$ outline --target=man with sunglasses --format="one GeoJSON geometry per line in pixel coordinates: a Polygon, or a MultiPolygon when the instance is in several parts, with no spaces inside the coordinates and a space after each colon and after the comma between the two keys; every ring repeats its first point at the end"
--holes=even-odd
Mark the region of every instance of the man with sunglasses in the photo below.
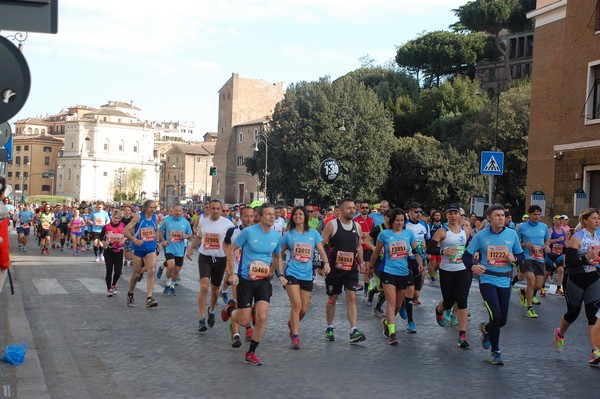
{"type": "MultiPolygon", "coordinates": [[[[369,217],[370,207],[368,203],[364,201],[360,201],[359,215],[353,219],[356,223],[360,225],[362,233],[360,238],[361,238],[363,253],[363,257],[366,264],[370,262],[372,251],[366,243],[371,239],[369,234],[374,226],[374,220],[369,217]]],[[[369,273],[365,271],[363,275],[363,287],[357,286],[357,289],[364,289],[363,294],[366,301],[368,294],[368,290],[370,279],[369,273]]]]}

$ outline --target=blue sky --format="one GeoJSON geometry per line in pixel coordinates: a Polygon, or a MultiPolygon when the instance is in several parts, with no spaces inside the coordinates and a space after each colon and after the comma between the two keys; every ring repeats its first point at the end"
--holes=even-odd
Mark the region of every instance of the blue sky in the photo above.
{"type": "Polygon", "coordinates": [[[395,47],[424,32],[445,29],[457,20],[451,10],[463,4],[467,0],[247,0],[173,0],[169,2],[150,0],[59,0],[59,30],[57,35],[30,33],[23,50],[32,74],[32,87],[27,103],[13,120],[55,113],[71,105],[82,104],[97,107],[110,100],[131,101],[142,110],[142,118],[155,121],[173,120],[195,122],[201,132],[217,130],[218,91],[234,71],[244,77],[287,83],[315,80],[326,75],[336,78],[361,66],[358,58],[368,55],[380,65],[395,57],[395,47]]]}

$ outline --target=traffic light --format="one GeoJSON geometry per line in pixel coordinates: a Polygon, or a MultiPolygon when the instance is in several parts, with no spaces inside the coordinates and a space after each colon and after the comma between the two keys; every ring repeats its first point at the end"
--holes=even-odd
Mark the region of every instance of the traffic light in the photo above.
{"type": "Polygon", "coordinates": [[[217,174],[217,167],[215,166],[211,166],[210,169],[210,175],[212,176],[216,176],[217,174]]]}

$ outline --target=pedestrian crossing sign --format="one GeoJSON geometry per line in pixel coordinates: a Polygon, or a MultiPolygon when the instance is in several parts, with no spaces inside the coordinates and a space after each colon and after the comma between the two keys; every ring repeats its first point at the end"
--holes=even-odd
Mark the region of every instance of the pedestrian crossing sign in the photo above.
{"type": "Polygon", "coordinates": [[[503,175],[504,154],[503,152],[495,151],[483,151],[481,154],[481,159],[480,174],[485,175],[503,175]]]}

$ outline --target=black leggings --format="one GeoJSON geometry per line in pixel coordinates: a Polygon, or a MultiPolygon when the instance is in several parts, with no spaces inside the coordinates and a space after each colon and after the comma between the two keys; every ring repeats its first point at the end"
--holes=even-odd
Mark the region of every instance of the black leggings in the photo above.
{"type": "Polygon", "coordinates": [[[107,288],[108,289],[115,285],[121,276],[123,264],[123,252],[121,251],[116,253],[111,250],[104,251],[106,270],[106,275],[105,277],[107,288]]]}
{"type": "Polygon", "coordinates": [[[593,272],[572,274],[574,273],[566,274],[564,280],[564,292],[567,305],[567,311],[564,315],[564,319],[569,323],[573,323],[577,318],[580,312],[583,303],[584,304],[586,316],[588,320],[588,325],[594,325],[596,322],[596,313],[600,307],[600,274],[596,271],[593,272]]]}
{"type": "Polygon", "coordinates": [[[499,351],[499,344],[500,328],[506,324],[510,299],[511,289],[509,288],[500,288],[488,283],[484,283],[479,286],[481,294],[490,317],[489,321],[484,328],[489,335],[492,351],[499,351]]]}
{"type": "Polygon", "coordinates": [[[446,271],[440,268],[439,273],[440,286],[443,299],[443,306],[446,311],[452,308],[454,303],[457,303],[458,309],[466,309],[468,300],[469,292],[472,281],[472,274],[468,270],[452,271],[446,271]]]}

